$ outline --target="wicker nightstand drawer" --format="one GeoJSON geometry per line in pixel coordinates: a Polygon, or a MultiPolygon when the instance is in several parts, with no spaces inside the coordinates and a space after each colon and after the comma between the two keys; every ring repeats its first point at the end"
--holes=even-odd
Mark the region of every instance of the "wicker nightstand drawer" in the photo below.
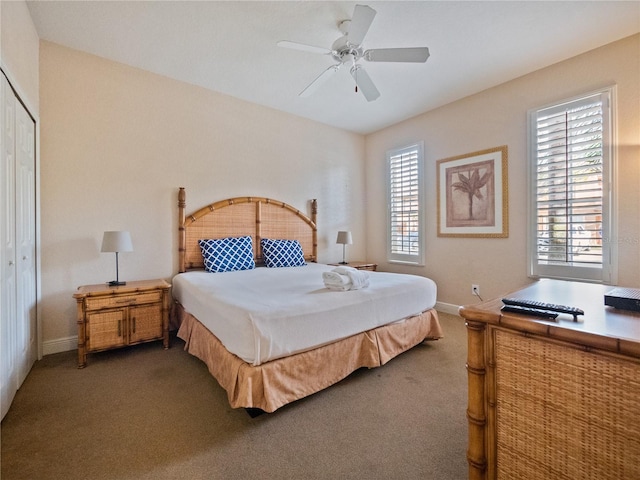
{"type": "Polygon", "coordinates": [[[152,291],[150,292],[145,292],[129,295],[120,295],[98,296],[93,297],[89,295],[86,299],[86,310],[89,311],[126,306],[138,305],[159,302],[162,300],[162,291],[152,291]]]}

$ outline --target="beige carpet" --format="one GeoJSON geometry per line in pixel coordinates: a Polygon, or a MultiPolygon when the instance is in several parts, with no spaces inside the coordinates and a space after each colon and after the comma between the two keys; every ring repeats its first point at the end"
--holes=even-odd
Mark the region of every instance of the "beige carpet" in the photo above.
{"type": "Polygon", "coordinates": [[[458,480],[467,478],[466,447],[466,332],[462,318],[440,314],[445,338],[419,345],[378,369],[360,370],[333,387],[267,414],[252,419],[244,410],[230,409],[224,393],[202,363],[182,350],[183,342],[173,337],[171,350],[164,351],[158,342],[89,356],[87,369],[77,370],[75,351],[48,356],[36,364],[15,399],[1,426],[1,479],[155,479],[411,479],[458,480]]]}

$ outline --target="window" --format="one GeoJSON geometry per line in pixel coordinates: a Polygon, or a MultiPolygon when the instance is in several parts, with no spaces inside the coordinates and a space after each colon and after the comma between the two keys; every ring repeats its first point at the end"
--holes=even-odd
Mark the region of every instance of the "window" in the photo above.
{"type": "Polygon", "coordinates": [[[387,152],[388,178],[388,261],[420,265],[424,263],[424,248],[422,214],[424,202],[423,175],[423,145],[421,142],[407,147],[387,152]]]}
{"type": "Polygon", "coordinates": [[[613,235],[613,205],[610,185],[613,177],[612,124],[612,103],[613,89],[607,89],[590,95],[529,112],[531,183],[530,208],[531,223],[529,248],[530,254],[530,274],[534,276],[615,283],[614,242],[608,241],[613,235]]]}

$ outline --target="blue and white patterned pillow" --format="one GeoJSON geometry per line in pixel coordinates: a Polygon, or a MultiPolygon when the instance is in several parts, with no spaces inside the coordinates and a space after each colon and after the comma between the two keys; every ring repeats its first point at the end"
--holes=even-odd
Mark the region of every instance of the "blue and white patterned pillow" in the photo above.
{"type": "Polygon", "coordinates": [[[302,266],[306,265],[301,245],[298,240],[263,239],[261,239],[261,244],[264,263],[266,267],[274,268],[275,267],[285,267],[302,266]]]}
{"type": "Polygon", "coordinates": [[[203,257],[205,270],[209,272],[221,272],[241,270],[246,270],[255,268],[255,262],[253,256],[252,238],[249,236],[231,237],[219,239],[202,239],[198,241],[203,257]]]}

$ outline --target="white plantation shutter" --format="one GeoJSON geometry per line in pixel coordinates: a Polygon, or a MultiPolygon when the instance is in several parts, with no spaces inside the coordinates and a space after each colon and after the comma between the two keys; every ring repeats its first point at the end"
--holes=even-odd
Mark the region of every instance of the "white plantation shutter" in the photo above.
{"type": "Polygon", "coordinates": [[[400,149],[387,152],[388,176],[388,261],[422,264],[424,255],[422,215],[423,205],[422,171],[423,155],[423,147],[421,143],[400,149]]]}
{"type": "Polygon", "coordinates": [[[530,112],[532,176],[532,192],[531,199],[532,211],[531,274],[539,276],[610,282],[612,271],[610,267],[611,245],[607,240],[611,238],[610,191],[609,185],[612,165],[610,122],[610,92],[606,90],[589,96],[530,112]]]}

